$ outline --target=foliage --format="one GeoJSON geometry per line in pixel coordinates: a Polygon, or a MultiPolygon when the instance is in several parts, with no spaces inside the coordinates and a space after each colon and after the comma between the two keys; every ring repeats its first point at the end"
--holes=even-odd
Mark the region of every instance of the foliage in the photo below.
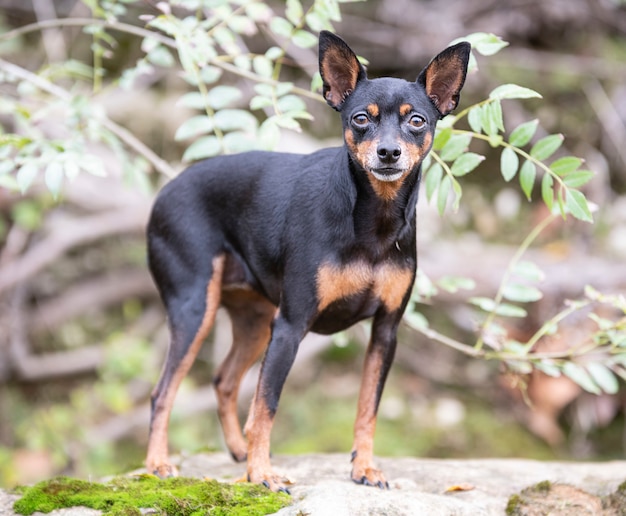
{"type": "Polygon", "coordinates": [[[152,513],[175,516],[210,515],[253,515],[260,516],[274,513],[289,504],[290,500],[289,496],[283,493],[274,493],[258,485],[244,484],[227,484],[211,481],[179,477],[161,480],[151,474],[135,477],[118,477],[105,484],[61,477],[42,482],[30,487],[22,487],[17,490],[24,496],[14,503],[15,513],[27,515],[37,512],[50,512],[56,509],[81,506],[103,511],[104,515],[141,515],[147,508],[152,513]]]}
{"type": "MultiPolygon", "coordinates": [[[[539,301],[543,296],[539,287],[544,273],[533,262],[522,260],[523,255],[542,231],[559,216],[565,218],[569,215],[585,222],[593,222],[591,209],[581,188],[593,178],[593,172],[583,169],[583,160],[573,156],[561,156],[548,162],[561,147],[565,137],[560,134],[547,135],[533,141],[538,128],[538,120],[525,121],[511,130],[506,139],[502,105],[503,100],[541,98],[536,91],[513,84],[504,84],[493,89],[487,99],[469,107],[439,123],[431,154],[424,164],[427,200],[436,202],[439,211],[443,216],[451,196],[453,208],[458,208],[463,192],[458,179],[475,170],[484,160],[484,156],[468,150],[473,140],[487,141],[492,148],[501,148],[500,169],[503,179],[508,182],[518,176],[521,189],[529,201],[538,181],[543,202],[552,213],[532,230],[511,260],[494,298],[472,297],[467,302],[486,313],[473,346],[456,341],[431,329],[427,320],[415,309],[420,303],[431,302],[438,290],[421,270],[412,299],[413,309],[404,316],[407,324],[427,336],[472,356],[502,361],[511,370],[520,374],[529,374],[534,368],[555,378],[564,374],[588,392],[614,394],[619,390],[618,376],[626,380],[626,297],[619,295],[606,296],[587,286],[584,299],[567,302],[564,309],[545,322],[527,342],[521,343],[507,336],[506,321],[511,318],[525,318],[528,314],[523,305],[539,301]],[[534,347],[542,338],[556,334],[559,323],[571,314],[599,306],[610,307],[612,318],[601,317],[591,309],[587,315],[597,324],[597,329],[584,344],[558,352],[548,353],[537,352],[534,347]],[[465,117],[471,130],[457,128],[457,124],[465,117]],[[485,344],[489,344],[490,352],[483,349],[485,344]]],[[[474,51],[490,56],[507,45],[494,35],[478,33],[468,36],[474,51]]],[[[439,279],[438,287],[446,291],[471,290],[476,286],[470,278],[447,278],[439,279]]]]}
{"type": "MultiPolygon", "coordinates": [[[[180,67],[182,77],[193,89],[179,99],[178,105],[199,111],[178,128],[174,138],[186,141],[194,139],[182,156],[186,162],[225,153],[238,152],[255,148],[269,149],[275,145],[281,128],[300,130],[299,120],[311,118],[301,97],[319,100],[317,94],[279,79],[289,44],[301,48],[309,48],[317,44],[316,32],[332,28],[332,22],[340,20],[339,0],[316,0],[306,11],[299,0],[288,0],[283,17],[275,14],[267,4],[258,0],[181,0],[156,4],[162,14],[147,17],[146,28],[121,22],[120,18],[127,14],[127,0],[114,3],[85,0],[93,13],[93,19],[54,20],[56,26],[80,24],[93,39],[94,67],[71,60],[52,69],[46,68],[35,74],[14,64],[0,60],[1,81],[15,86],[16,97],[2,97],[0,112],[9,117],[15,130],[0,134],[0,186],[26,192],[42,171],[48,188],[55,196],[60,194],[65,180],[72,180],[80,171],[102,176],[106,169],[93,150],[94,144],[103,144],[115,151],[127,174],[136,177],[144,174],[149,163],[170,177],[176,173],[134,136],[110,120],[99,98],[103,88],[103,58],[116,49],[118,43],[110,33],[114,30],[142,37],[141,48],[145,55],[132,67],[125,70],[117,82],[120,87],[131,90],[140,77],[157,73],[157,69],[180,67]],[[262,54],[250,53],[242,39],[256,34],[260,25],[269,29],[281,44],[270,48],[262,54]],[[242,94],[239,88],[222,80],[225,72],[253,82],[255,94],[248,101],[248,109],[241,106],[242,94]],[[66,129],[62,137],[48,137],[40,122],[52,119],[63,121],[66,129]],[[58,82],[69,77],[76,82],[72,91],[63,88],[58,82]],[[80,83],[91,79],[91,93],[80,83]],[[260,125],[254,113],[264,114],[265,118],[260,125]]],[[[0,42],[44,28],[41,22],[0,35],[0,42]]],[[[321,84],[317,72],[312,81],[313,90],[321,84]]]]}

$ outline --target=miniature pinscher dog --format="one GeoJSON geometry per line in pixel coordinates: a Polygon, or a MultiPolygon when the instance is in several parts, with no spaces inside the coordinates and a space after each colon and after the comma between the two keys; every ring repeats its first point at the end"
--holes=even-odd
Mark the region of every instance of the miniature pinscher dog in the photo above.
{"type": "Polygon", "coordinates": [[[456,108],[466,75],[471,46],[466,41],[449,47],[434,58],[413,82],[395,78],[368,79],[365,70],[350,47],[336,35],[324,30],[319,38],[319,64],[325,101],[341,114],[345,146],[328,148],[307,155],[257,151],[218,157],[195,163],[164,187],[155,202],[147,230],[149,266],[168,315],[171,341],[161,376],[153,392],[147,470],[163,478],[177,473],[168,460],[168,420],[178,387],[189,370],[222,305],[232,318],[233,344],[214,377],[220,419],[228,449],[236,461],[247,461],[247,479],[276,491],[287,491],[285,480],[273,472],[270,461],[270,435],[282,388],[303,338],[308,331],[331,335],[367,318],[373,318],[370,342],[366,352],[354,431],[351,479],[358,483],[386,488],[388,484],[373,462],[373,442],[378,404],[396,347],[396,333],[411,293],[416,271],[416,207],[422,162],[433,144],[436,122],[456,108]],[[237,415],[237,394],[243,374],[265,352],[258,382],[245,427],[245,439],[237,415]]]}

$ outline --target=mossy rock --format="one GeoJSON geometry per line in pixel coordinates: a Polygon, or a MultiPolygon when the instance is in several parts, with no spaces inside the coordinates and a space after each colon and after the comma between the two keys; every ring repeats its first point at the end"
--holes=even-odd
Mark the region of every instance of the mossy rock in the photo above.
{"type": "Polygon", "coordinates": [[[260,516],[276,512],[290,503],[290,497],[283,493],[274,493],[261,486],[249,484],[228,484],[204,480],[178,477],[162,480],[150,474],[130,477],[118,477],[107,483],[96,483],[64,477],[60,477],[28,487],[20,487],[16,491],[24,496],[14,503],[14,511],[19,514],[30,515],[37,511],[47,513],[57,509],[81,506],[99,510],[105,515],[118,516],[141,516],[141,509],[151,509],[152,513],[173,516],[196,516],[205,515],[220,516],[243,515],[260,516]]]}
{"type": "Polygon", "coordinates": [[[604,498],[591,494],[579,488],[564,484],[558,484],[544,481],[522,490],[519,494],[515,494],[510,497],[506,509],[506,514],[510,516],[539,516],[547,514],[558,514],[562,516],[616,516],[626,514],[626,482],[622,483],[614,493],[604,498]]]}

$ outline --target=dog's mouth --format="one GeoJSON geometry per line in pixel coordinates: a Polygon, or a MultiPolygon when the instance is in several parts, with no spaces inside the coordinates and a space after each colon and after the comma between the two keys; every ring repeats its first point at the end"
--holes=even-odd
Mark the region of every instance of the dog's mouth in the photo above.
{"type": "Polygon", "coordinates": [[[405,171],[394,168],[378,168],[376,169],[372,169],[371,172],[372,174],[377,180],[385,182],[393,182],[398,180],[404,175],[405,171]]]}

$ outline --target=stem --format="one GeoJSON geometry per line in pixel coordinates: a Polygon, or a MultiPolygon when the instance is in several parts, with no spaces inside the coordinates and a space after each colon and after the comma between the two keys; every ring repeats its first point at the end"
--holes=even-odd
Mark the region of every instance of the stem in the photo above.
{"type": "MultiPolygon", "coordinates": [[[[146,38],[151,38],[172,49],[178,49],[175,39],[153,31],[122,22],[112,22],[87,18],[68,18],[50,20],[34,23],[13,30],[0,35],[0,42],[32,32],[54,27],[85,26],[94,25],[146,38]]],[[[256,82],[277,85],[281,83],[275,79],[262,77],[252,72],[240,69],[230,63],[224,62],[218,57],[210,60],[211,64],[231,73],[256,82]]],[[[301,96],[325,103],[322,97],[318,94],[302,88],[294,86],[292,91],[301,96]]]]}
{"type": "Polygon", "coordinates": [[[504,290],[512,273],[514,267],[533,242],[540,234],[544,230],[558,217],[554,213],[545,218],[538,224],[533,229],[527,236],[517,250],[510,261],[501,281],[500,285],[494,300],[496,307],[497,308],[490,312],[484,322],[478,339],[474,347],[477,350],[481,350],[484,344],[482,335],[492,323],[496,316],[496,310],[503,300],[504,294],[504,290]]]}
{"type": "Polygon", "coordinates": [[[451,338],[444,335],[430,328],[426,328],[412,325],[405,319],[404,322],[414,330],[428,338],[443,344],[472,357],[484,357],[486,356],[484,352],[480,350],[451,338]]]}
{"type": "MultiPolygon", "coordinates": [[[[104,115],[101,121],[102,126],[110,131],[131,148],[144,157],[160,172],[170,177],[174,177],[177,175],[175,170],[135,136],[127,130],[117,124],[104,115]]],[[[29,71],[16,65],[0,59],[0,69],[1,69],[34,85],[38,88],[60,99],[69,103],[73,98],[71,94],[64,89],[29,71]]]]}
{"type": "MultiPolygon", "coordinates": [[[[525,151],[503,140],[498,144],[501,146],[510,148],[515,152],[524,158],[531,161],[544,171],[553,177],[562,188],[567,189],[567,187],[562,178],[553,172],[546,164],[539,160],[538,160],[525,151]]],[[[472,131],[454,129],[451,131],[455,134],[471,134],[475,138],[490,142],[492,137],[472,131]]]]}
{"type": "Polygon", "coordinates": [[[528,353],[539,340],[547,334],[554,325],[556,325],[573,313],[591,304],[591,299],[582,304],[578,303],[572,305],[559,313],[543,324],[531,338],[527,342],[524,346],[525,353],[528,353]]]}

